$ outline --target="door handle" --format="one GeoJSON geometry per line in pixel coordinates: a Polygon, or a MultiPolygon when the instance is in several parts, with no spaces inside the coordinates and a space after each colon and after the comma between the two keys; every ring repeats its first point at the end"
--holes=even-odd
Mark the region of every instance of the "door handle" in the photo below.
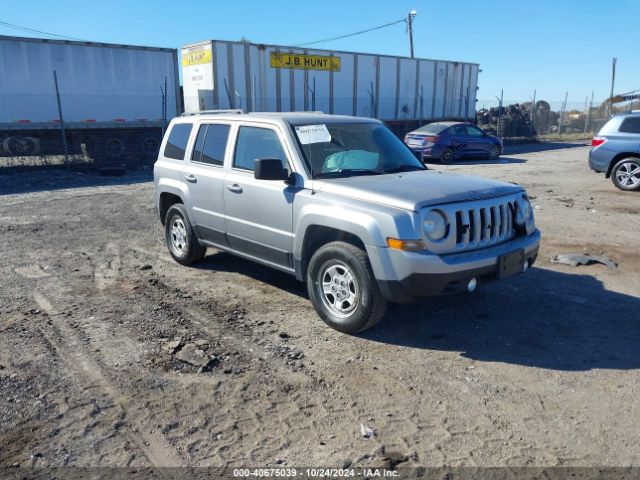
{"type": "Polygon", "coordinates": [[[230,191],[236,193],[242,193],[243,189],[237,184],[233,184],[231,185],[227,185],[226,188],[230,191]]]}
{"type": "Polygon", "coordinates": [[[188,174],[184,176],[184,178],[185,180],[191,183],[195,183],[197,182],[197,178],[194,176],[196,175],[188,174]]]}

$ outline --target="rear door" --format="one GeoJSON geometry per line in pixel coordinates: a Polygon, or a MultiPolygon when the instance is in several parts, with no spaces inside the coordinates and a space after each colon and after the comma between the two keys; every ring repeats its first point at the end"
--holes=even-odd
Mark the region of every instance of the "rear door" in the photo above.
{"type": "Polygon", "coordinates": [[[232,249],[290,271],[293,267],[292,249],[293,241],[293,228],[292,223],[294,194],[298,189],[282,181],[258,180],[254,178],[254,161],[261,158],[280,159],[287,170],[291,172],[289,157],[280,132],[276,126],[265,124],[240,124],[236,132],[235,147],[224,183],[224,201],[227,237],[232,249]]]}
{"type": "Polygon", "coordinates": [[[225,234],[223,183],[225,173],[223,167],[228,148],[228,143],[230,127],[228,123],[212,123],[207,122],[199,125],[195,141],[190,158],[186,166],[184,177],[190,191],[193,205],[190,218],[199,238],[221,246],[228,246],[225,234]]]}
{"type": "Polygon", "coordinates": [[[448,129],[448,133],[450,138],[450,144],[451,148],[455,151],[457,156],[464,156],[470,154],[467,143],[468,141],[466,128],[462,125],[454,125],[448,129]]]}

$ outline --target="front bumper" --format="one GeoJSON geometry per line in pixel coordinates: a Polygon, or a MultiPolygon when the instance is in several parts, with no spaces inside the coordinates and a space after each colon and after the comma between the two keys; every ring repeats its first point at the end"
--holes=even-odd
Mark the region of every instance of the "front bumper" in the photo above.
{"type": "Polygon", "coordinates": [[[469,281],[475,277],[480,283],[497,279],[499,256],[523,249],[525,262],[531,267],[535,262],[539,251],[540,232],[536,230],[531,235],[515,238],[505,243],[496,246],[474,251],[444,255],[416,252],[408,252],[387,248],[367,246],[368,254],[382,294],[388,301],[396,303],[408,303],[432,296],[463,292],[469,281]]]}

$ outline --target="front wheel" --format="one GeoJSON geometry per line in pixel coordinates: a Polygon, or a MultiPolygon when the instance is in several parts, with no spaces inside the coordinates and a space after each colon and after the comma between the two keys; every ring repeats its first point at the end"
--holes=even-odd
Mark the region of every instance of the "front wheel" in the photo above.
{"type": "Polygon", "coordinates": [[[636,158],[625,158],[614,165],[614,166],[611,172],[611,177],[615,186],[620,189],[626,191],[633,191],[640,190],[640,159],[636,158]]]}
{"type": "Polygon", "coordinates": [[[498,159],[500,156],[500,147],[496,145],[494,145],[490,147],[489,152],[489,158],[493,160],[498,159]]]}
{"type": "Polygon", "coordinates": [[[172,257],[179,263],[183,265],[189,265],[202,259],[206,252],[206,247],[200,245],[188,218],[185,207],[181,204],[174,204],[168,210],[165,219],[165,238],[167,246],[172,257]]]}
{"type": "Polygon", "coordinates": [[[310,299],[316,311],[323,321],[336,330],[347,333],[356,333],[372,327],[382,319],[386,310],[386,303],[380,292],[366,253],[361,249],[349,243],[337,241],[323,246],[315,252],[310,261],[307,271],[307,287],[310,299]]]}

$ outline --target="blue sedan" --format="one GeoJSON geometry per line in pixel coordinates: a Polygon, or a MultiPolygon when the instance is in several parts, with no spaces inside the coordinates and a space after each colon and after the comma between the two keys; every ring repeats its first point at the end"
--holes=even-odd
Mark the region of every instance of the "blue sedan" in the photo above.
{"type": "Polygon", "coordinates": [[[503,152],[503,142],[498,138],[490,135],[473,125],[459,122],[435,122],[423,126],[407,134],[404,141],[412,150],[422,153],[423,160],[432,159],[438,159],[443,163],[447,164],[459,158],[474,157],[497,159],[503,152]]]}

